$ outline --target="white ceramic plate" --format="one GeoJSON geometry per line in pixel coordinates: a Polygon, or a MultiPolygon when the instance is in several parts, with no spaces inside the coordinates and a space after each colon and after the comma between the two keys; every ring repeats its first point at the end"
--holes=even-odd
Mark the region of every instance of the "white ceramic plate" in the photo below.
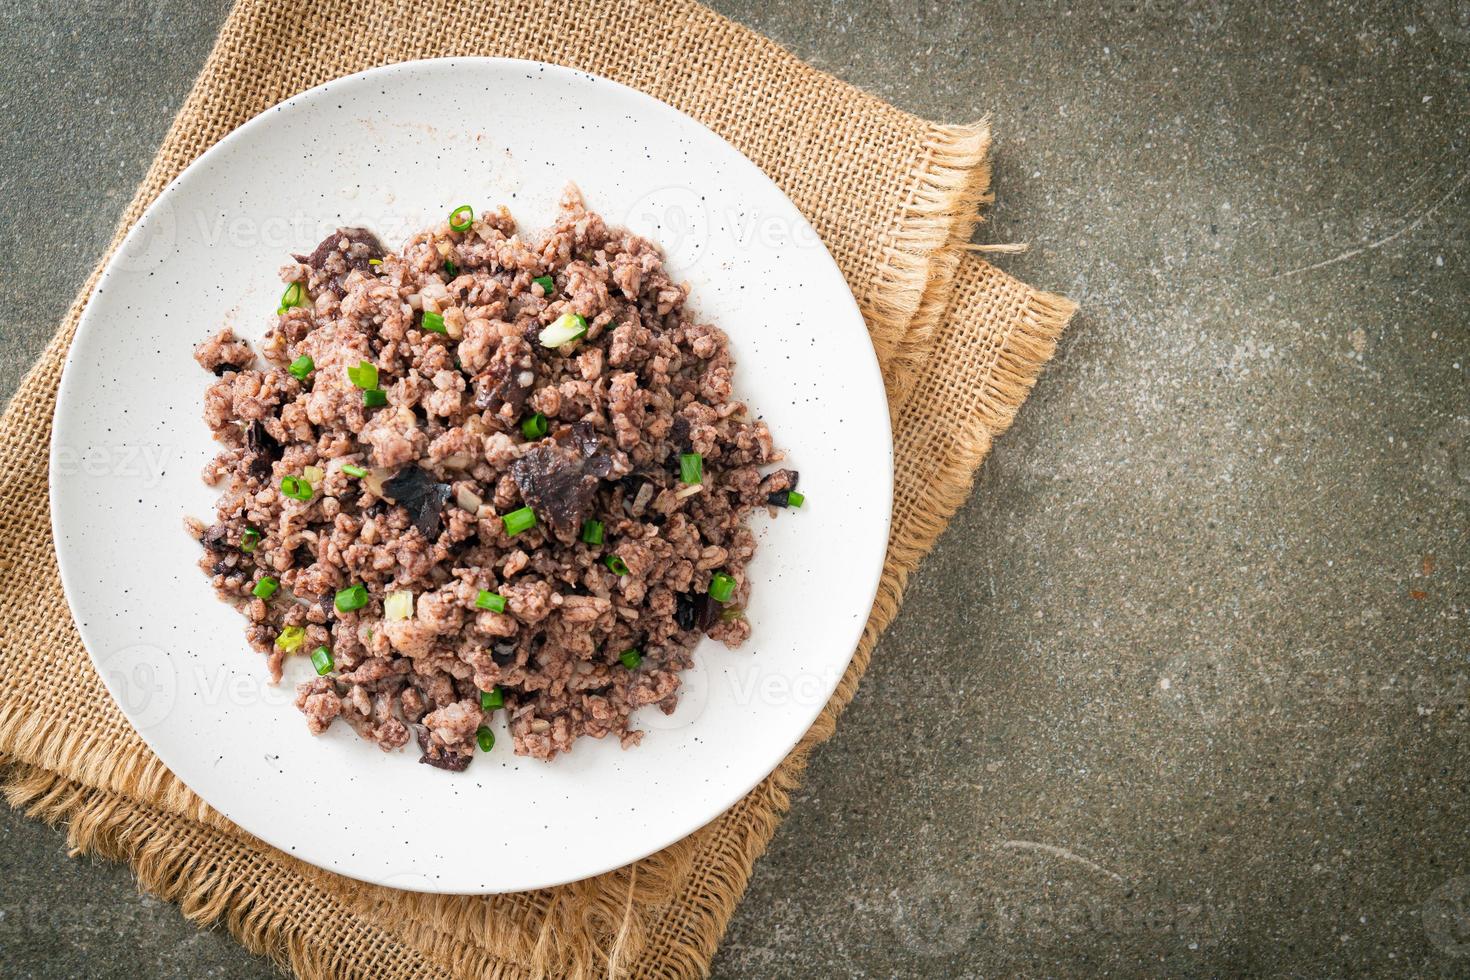
{"type": "Polygon", "coordinates": [[[797,210],[759,169],[717,136],[670,107],[617,83],[554,66],[508,60],[456,59],[389,66],[322,85],[261,114],[212,148],[168,187],[123,243],[82,318],[61,383],[51,461],[52,518],[62,578],[82,637],[113,696],[147,743],[194,791],[243,828],[302,860],[363,880],[417,891],[480,893],[543,887],[611,870],[665,846],[718,816],[773,769],[813,721],[845,669],[869,612],[883,561],[891,503],[891,439],[883,385],[862,320],[840,271],[797,210]],[[704,641],[675,715],[639,712],[647,737],[633,751],[587,738],[551,764],[515,757],[502,725],[499,746],[460,775],[417,764],[414,747],[386,755],[341,724],[314,738],[292,703],[295,684],[311,672],[304,658],[294,658],[280,687],[268,685],[264,659],[243,641],[243,618],[213,596],[182,523],[185,512],[211,520],[216,494],[198,476],[216,449],[201,418],[201,396],[212,379],[192,361],[192,346],[224,324],[258,342],[282,289],[274,270],[340,225],[366,225],[393,247],[467,200],[481,210],[505,202],[528,232],[549,225],[560,189],[571,180],[582,188],[590,207],[663,243],[673,274],[691,283],[693,309],[729,332],[737,359],[736,392],[764,416],[802,478],[807,507],[756,523],[763,543],[753,564],[752,639],[738,651],[704,641]]]}

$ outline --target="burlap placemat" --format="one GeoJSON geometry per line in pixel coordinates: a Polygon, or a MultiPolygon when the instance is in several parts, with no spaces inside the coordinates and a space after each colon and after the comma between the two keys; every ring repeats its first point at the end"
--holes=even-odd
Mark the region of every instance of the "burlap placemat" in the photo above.
{"type": "Polygon", "coordinates": [[[122,222],[112,247],[169,180],[227,132],[282,99],[324,81],[379,64],[421,57],[488,54],[533,58],[588,69],[641,89],[693,115],[736,145],[775,179],[822,234],[860,303],[885,372],[895,429],[896,499],[890,548],[878,599],[852,665],[819,721],[781,767],[735,807],[687,840],[627,868],[555,890],[491,897],[418,896],[362,884],[311,868],[245,835],[192,794],[140,742],[104,691],[73,628],[57,575],[48,519],[45,466],[57,380],[81,309],[96,280],[95,272],[0,421],[0,649],[0,738],[9,800],[39,817],[67,823],[73,847],[130,862],[144,888],[173,901],[199,923],[222,921],[244,944],[310,977],[689,975],[704,973],[756,860],[775,830],[812,746],[828,737],[864,670],[875,639],[896,613],[907,577],[969,492],[974,471],[1022,403],[1072,310],[1069,301],[1031,289],[985,263],[965,247],[988,183],[986,126],[941,126],[915,118],[807,66],[778,46],[692,2],[533,0],[486,5],[469,0],[289,3],[240,0],[122,222]]]}

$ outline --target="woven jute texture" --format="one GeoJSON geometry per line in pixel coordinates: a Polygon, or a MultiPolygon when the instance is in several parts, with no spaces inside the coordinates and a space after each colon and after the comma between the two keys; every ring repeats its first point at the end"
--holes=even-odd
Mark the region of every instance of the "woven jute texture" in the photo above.
{"type": "Polygon", "coordinates": [[[129,862],[143,887],[175,902],[198,923],[223,923],[246,945],[309,977],[689,976],[705,972],[757,858],[769,842],[813,746],[829,736],[858,682],[877,637],[897,612],[906,580],[964,498],[993,438],[1009,426],[1072,312],[1071,302],[1031,289],[989,265],[965,247],[988,185],[986,126],[939,126],[903,113],[802,63],[777,45],[689,1],[531,0],[485,4],[471,0],[288,3],[240,0],[122,222],[113,246],[170,179],[200,153],[253,115],[308,87],[370,66],[438,55],[503,55],[551,61],[595,72],[650,93],[701,120],[745,153],[780,185],[820,232],[858,299],[884,370],[895,431],[896,493],[891,540],[880,591],[852,665],[827,709],[791,756],[740,803],[688,839],[634,865],[583,882],[538,892],[489,897],[422,896],[366,885],[314,869],[251,838],[205,805],[145,748],[102,688],[72,624],[57,575],[48,517],[45,464],[58,377],[80,312],[96,281],[94,272],[0,422],[0,676],[0,753],[10,802],[39,817],[67,824],[73,848],[129,862]]]}

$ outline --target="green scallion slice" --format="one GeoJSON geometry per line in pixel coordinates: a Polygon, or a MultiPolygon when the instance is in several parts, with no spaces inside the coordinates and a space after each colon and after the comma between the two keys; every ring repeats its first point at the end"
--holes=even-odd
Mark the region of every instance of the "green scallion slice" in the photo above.
{"type": "Polygon", "coordinates": [[[455,278],[459,275],[460,271],[459,267],[452,261],[446,259],[443,269],[445,274],[451,280],[455,278]]]}
{"type": "Polygon", "coordinates": [[[559,348],[585,336],[587,332],[587,321],[579,314],[569,312],[564,314],[557,320],[539,333],[539,342],[544,346],[550,348],[559,348]]]}
{"type": "Polygon", "coordinates": [[[348,612],[360,609],[367,605],[369,597],[366,587],[360,583],[336,592],[334,601],[336,609],[342,612],[348,612]]]}
{"type": "Polygon", "coordinates": [[[327,646],[320,646],[311,653],[311,663],[319,676],[325,676],[334,669],[334,660],[327,646]]]}
{"type": "Polygon", "coordinates": [[[355,366],[350,366],[345,370],[349,379],[358,389],[370,390],[378,387],[379,379],[379,373],[376,365],[366,360],[362,360],[355,366]]]}
{"type": "Polygon", "coordinates": [[[634,647],[623,652],[619,658],[624,667],[630,670],[636,669],[640,664],[642,660],[642,653],[634,647]]]}
{"type": "Polygon", "coordinates": [[[478,593],[475,604],[476,608],[503,614],[507,607],[507,600],[501,595],[481,589],[478,593]]]}
{"type": "Polygon", "coordinates": [[[252,528],[247,528],[242,534],[240,547],[242,552],[249,554],[254,552],[262,538],[262,534],[259,530],[252,528]]]}
{"type": "Polygon", "coordinates": [[[342,464],[341,471],[347,475],[359,479],[366,476],[368,472],[366,468],[355,464],[342,464]]]}
{"type": "Polygon", "coordinates": [[[506,514],[502,518],[505,531],[508,536],[514,536],[532,528],[536,525],[537,521],[534,511],[529,507],[524,507],[506,514]]]}
{"type": "Polygon", "coordinates": [[[252,593],[254,596],[263,600],[267,600],[271,598],[279,588],[279,582],[276,578],[269,576],[264,576],[253,586],[252,593]]]}
{"type": "Polygon", "coordinates": [[[473,224],[473,211],[470,205],[466,204],[458,207],[449,215],[449,227],[456,232],[467,232],[473,224]]]}
{"type": "Polygon", "coordinates": [[[728,602],[735,592],[736,584],[734,578],[724,573],[717,573],[712,576],[708,592],[709,596],[716,601],[722,603],[728,602]]]}
{"type": "Polygon", "coordinates": [[[594,520],[586,520],[583,525],[581,532],[581,541],[599,547],[604,541],[604,523],[594,520]]]}
{"type": "Polygon", "coordinates": [[[370,266],[378,267],[383,264],[381,258],[369,258],[368,262],[370,266]]]}
{"type": "Polygon", "coordinates": [[[499,686],[495,686],[491,691],[480,691],[480,702],[483,711],[492,711],[503,707],[504,703],[503,694],[499,686]]]}
{"type": "Polygon", "coordinates": [[[476,735],[477,742],[481,751],[488,753],[493,749],[495,742],[495,735],[488,727],[482,726],[478,728],[476,735]]]}
{"type": "Polygon", "coordinates": [[[524,436],[529,439],[538,439],[546,435],[548,428],[548,421],[545,415],[539,412],[524,420],[521,426],[521,430],[524,436]]]}
{"type": "Polygon", "coordinates": [[[680,456],[681,478],[683,483],[693,485],[702,483],[703,470],[702,465],[702,455],[698,453],[685,453],[680,456]]]}
{"type": "Polygon", "coordinates": [[[545,276],[537,277],[532,281],[541,287],[544,296],[549,298],[552,294],[554,290],[554,280],[552,276],[545,276]]]}
{"type": "Polygon", "coordinates": [[[288,368],[288,373],[299,380],[305,381],[314,369],[314,360],[309,356],[303,355],[293,361],[288,368]]]}
{"type": "Polygon", "coordinates": [[[285,652],[289,653],[293,652],[301,646],[305,638],[306,632],[305,628],[300,626],[286,626],[275,639],[275,646],[285,652]]]}
{"type": "Polygon", "coordinates": [[[792,490],[788,495],[788,506],[794,508],[799,508],[803,505],[805,498],[803,494],[792,490]]]}
{"type": "Polygon", "coordinates": [[[380,389],[371,389],[363,391],[363,405],[370,408],[387,406],[387,393],[380,389]]]}
{"type": "Polygon", "coordinates": [[[625,562],[616,555],[609,555],[604,558],[604,563],[615,575],[622,576],[628,574],[629,569],[625,562]]]}
{"type": "Polygon", "coordinates": [[[447,331],[442,314],[430,311],[426,311],[422,314],[421,325],[422,329],[431,332],[442,334],[447,334],[447,331]]]}
{"type": "Polygon", "coordinates": [[[310,483],[303,478],[291,475],[281,478],[280,489],[283,495],[298,501],[307,501],[312,498],[314,491],[310,483]]]}
{"type": "Polygon", "coordinates": [[[304,287],[298,282],[293,282],[286,289],[282,295],[280,305],[282,310],[304,305],[307,297],[304,287]]]}

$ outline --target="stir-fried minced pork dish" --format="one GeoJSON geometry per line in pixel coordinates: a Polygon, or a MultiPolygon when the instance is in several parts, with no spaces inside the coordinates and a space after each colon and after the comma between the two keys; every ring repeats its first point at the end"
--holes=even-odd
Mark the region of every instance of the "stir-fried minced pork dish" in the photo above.
{"type": "Polygon", "coordinates": [[[756,545],[747,521],[755,509],[801,506],[796,473],[782,467],[768,427],[732,396],[733,364],[724,332],[688,315],[686,286],[670,280],[655,244],[605,223],[569,189],[554,226],[539,240],[521,238],[506,209],[478,216],[466,205],[392,253],[366,228],[343,228],[281,270],[286,290],[257,354],[227,328],[197,347],[195,358],[218,377],[205,394],[205,420],[224,449],[203,470],[206,483],[223,486],[215,522],[187,521],[205,551],[200,563],[218,593],[245,613],[248,638],[279,682],[286,656],[308,657],[317,676],[299,687],[295,701],[315,734],[340,720],[387,751],[416,740],[424,763],[459,771],[494,744],[494,715],[503,710],[516,753],[549,760],[583,735],[639,742],[629,714],[645,704],[672,711],[694,647],[705,634],[734,647],[748,637],[746,568],[756,545]]]}

